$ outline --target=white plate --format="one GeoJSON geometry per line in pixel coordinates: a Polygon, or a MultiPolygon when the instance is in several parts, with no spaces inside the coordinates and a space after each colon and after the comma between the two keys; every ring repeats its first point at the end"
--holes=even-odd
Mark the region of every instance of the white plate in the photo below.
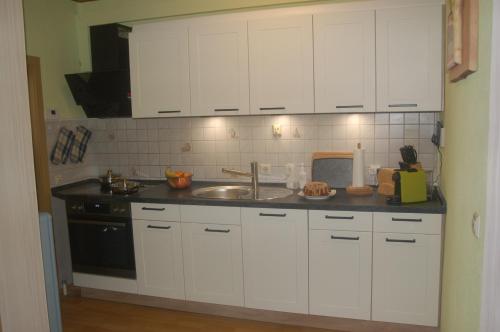
{"type": "Polygon", "coordinates": [[[328,196],[306,196],[303,191],[300,191],[298,194],[299,196],[304,198],[308,200],[326,200],[336,195],[336,190],[334,189],[332,189],[329,194],[328,196]]]}

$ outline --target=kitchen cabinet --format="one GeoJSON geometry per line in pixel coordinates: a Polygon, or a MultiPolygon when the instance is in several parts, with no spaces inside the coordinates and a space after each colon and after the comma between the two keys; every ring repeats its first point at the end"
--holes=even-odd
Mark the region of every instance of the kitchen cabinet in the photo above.
{"type": "Polygon", "coordinates": [[[373,214],[369,212],[310,210],[309,215],[309,290],[310,314],[337,317],[369,320],[371,316],[372,250],[372,224],[373,214]]]}
{"type": "Polygon", "coordinates": [[[314,73],[316,113],[341,112],[375,112],[375,11],[371,11],[339,12],[314,15],[314,73]]]}
{"type": "Polygon", "coordinates": [[[310,230],[310,246],[309,259],[310,279],[309,283],[310,301],[310,313],[316,315],[369,320],[371,316],[371,285],[372,251],[372,232],[318,230],[310,230]]]}
{"type": "Polygon", "coordinates": [[[142,220],[133,220],[134,240],[138,289],[140,294],[178,299],[185,299],[183,266],[181,236],[181,228],[179,222],[173,222],[142,220]]]}
{"type": "Polygon", "coordinates": [[[243,251],[245,290],[245,306],[250,308],[274,310],[297,313],[308,313],[308,232],[307,211],[299,210],[265,209],[255,208],[242,208],[243,251]]]}
{"type": "Polygon", "coordinates": [[[383,112],[422,111],[442,111],[443,55],[443,28],[442,24],[443,6],[439,4],[414,7],[380,9],[376,11],[376,29],[377,105],[377,111],[383,112]]]}
{"type": "Polygon", "coordinates": [[[250,114],[277,114],[310,113],[314,112],[313,73],[313,46],[312,15],[298,15],[297,16],[279,17],[268,18],[259,20],[252,20],[248,21],[249,46],[250,96],[250,114]]]}
{"type": "Polygon", "coordinates": [[[190,115],[189,59],[188,46],[188,26],[180,22],[162,22],[134,26],[133,32],[129,35],[130,54],[131,95],[132,99],[132,114],[135,118],[185,116],[190,115]]]}
{"type": "Polygon", "coordinates": [[[242,259],[241,226],[237,225],[227,225],[192,223],[182,223],[182,235],[186,296],[187,300],[228,305],[243,306],[243,274],[242,259]]]}
{"type": "Polygon", "coordinates": [[[249,113],[248,51],[247,24],[245,20],[227,21],[222,19],[218,22],[201,24],[193,24],[189,29],[190,66],[191,88],[191,115],[196,116],[219,115],[243,115],[249,113]]]}
{"type": "Polygon", "coordinates": [[[425,222],[426,217],[431,217],[441,227],[441,215],[418,215],[410,214],[406,219],[400,214],[391,219],[395,232],[388,232],[385,224],[381,229],[377,224],[381,222],[386,224],[389,213],[374,213],[374,228],[385,230],[373,233],[373,281],[372,320],[391,322],[433,326],[438,326],[440,283],[441,249],[441,236],[439,230],[432,231],[425,222]]]}

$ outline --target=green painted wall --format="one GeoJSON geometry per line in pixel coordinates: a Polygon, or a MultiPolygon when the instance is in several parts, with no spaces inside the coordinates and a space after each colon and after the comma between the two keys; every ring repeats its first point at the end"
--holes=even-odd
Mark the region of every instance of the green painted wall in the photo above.
{"type": "Polygon", "coordinates": [[[444,123],[446,130],[446,146],[444,150],[443,181],[443,189],[448,202],[444,256],[443,295],[442,302],[442,332],[479,332],[483,247],[483,234],[478,241],[471,232],[471,219],[475,211],[480,213],[482,222],[481,229],[485,229],[487,152],[489,113],[489,100],[492,4],[492,0],[480,0],[479,63],[479,70],[468,78],[458,83],[447,83],[445,89],[446,110],[444,114],[444,123]]]}
{"type": "Polygon", "coordinates": [[[78,72],[80,71],[80,67],[76,29],[76,15],[77,6],[74,2],[67,0],[23,0],[27,54],[41,58],[42,81],[44,102],[46,112],[50,109],[56,109],[59,113],[60,118],[80,118],[85,116],[80,107],[75,104],[65,80],[64,74],[78,72]]]}

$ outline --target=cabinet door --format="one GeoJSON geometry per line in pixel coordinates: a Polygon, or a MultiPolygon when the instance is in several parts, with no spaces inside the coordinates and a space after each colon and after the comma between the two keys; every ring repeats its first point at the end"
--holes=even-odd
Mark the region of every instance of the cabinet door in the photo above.
{"type": "Polygon", "coordinates": [[[440,277],[441,235],[404,234],[394,233],[374,233],[373,275],[372,320],[432,326],[438,326],[439,299],[440,289],[440,277]]]}
{"type": "Polygon", "coordinates": [[[314,65],[316,113],[335,112],[375,112],[375,11],[360,11],[358,12],[343,12],[314,15],[314,65]]]}
{"type": "Polygon", "coordinates": [[[138,288],[140,294],[178,299],[185,299],[181,238],[181,230],[179,222],[150,221],[142,220],[133,220],[134,242],[138,288]]]}
{"type": "Polygon", "coordinates": [[[251,308],[264,309],[298,313],[308,313],[308,247],[307,212],[294,210],[257,209],[246,208],[242,210],[244,271],[245,289],[245,306],[251,308]]]}
{"type": "Polygon", "coordinates": [[[377,111],[385,112],[390,111],[442,111],[442,87],[443,77],[442,36],[443,32],[442,21],[442,5],[438,5],[409,8],[383,9],[376,12],[376,32],[377,44],[376,48],[377,70],[377,111]]]}
{"type": "Polygon", "coordinates": [[[309,265],[310,273],[309,285],[310,297],[310,314],[338,317],[369,320],[371,316],[371,290],[372,232],[333,231],[325,230],[310,230],[310,239],[309,265]]]}
{"type": "Polygon", "coordinates": [[[190,59],[191,95],[191,114],[195,116],[202,115],[233,115],[248,114],[249,110],[248,54],[247,25],[246,21],[215,23],[191,26],[189,30],[190,59]]]}
{"type": "Polygon", "coordinates": [[[307,15],[282,18],[275,18],[251,21],[248,23],[249,43],[250,79],[250,105],[252,114],[275,114],[314,113],[313,77],[312,17],[307,15]]]}
{"type": "Polygon", "coordinates": [[[183,223],[182,228],[182,234],[184,261],[186,296],[188,300],[229,305],[243,306],[243,282],[242,261],[241,226],[189,223],[183,223]]]}
{"type": "Polygon", "coordinates": [[[132,103],[132,110],[134,118],[184,116],[190,115],[189,70],[188,45],[188,28],[182,25],[157,23],[134,27],[134,31],[130,36],[130,56],[132,103]]]}

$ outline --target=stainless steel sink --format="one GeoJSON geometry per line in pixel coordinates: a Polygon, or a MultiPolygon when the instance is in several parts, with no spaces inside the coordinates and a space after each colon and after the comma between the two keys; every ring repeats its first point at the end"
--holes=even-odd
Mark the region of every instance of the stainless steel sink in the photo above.
{"type": "Polygon", "coordinates": [[[244,200],[254,199],[261,200],[268,200],[286,197],[294,193],[293,191],[285,188],[265,186],[260,186],[259,188],[257,197],[255,198],[253,194],[253,189],[249,186],[214,186],[212,187],[208,187],[197,189],[192,192],[192,196],[203,198],[213,199],[244,200]]]}

